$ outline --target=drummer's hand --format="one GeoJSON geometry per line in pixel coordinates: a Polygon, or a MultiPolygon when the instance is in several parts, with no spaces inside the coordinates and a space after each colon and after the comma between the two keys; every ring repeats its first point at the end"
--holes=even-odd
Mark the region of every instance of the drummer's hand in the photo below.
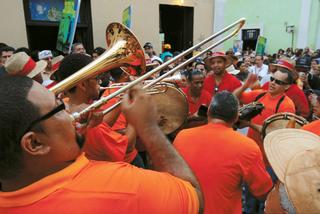
{"type": "Polygon", "coordinates": [[[244,120],[239,119],[239,121],[238,119],[239,125],[237,127],[240,129],[247,127],[250,127],[251,123],[250,121],[244,120]]]}
{"type": "Polygon", "coordinates": [[[138,132],[145,128],[157,126],[157,111],[156,106],[150,95],[147,95],[145,91],[140,87],[142,86],[135,86],[126,93],[123,98],[121,106],[122,106],[122,110],[126,117],[128,123],[133,125],[138,132]]]}
{"type": "Polygon", "coordinates": [[[253,86],[258,80],[258,76],[255,74],[250,73],[248,77],[244,83],[244,85],[246,88],[253,87],[253,86]]]}

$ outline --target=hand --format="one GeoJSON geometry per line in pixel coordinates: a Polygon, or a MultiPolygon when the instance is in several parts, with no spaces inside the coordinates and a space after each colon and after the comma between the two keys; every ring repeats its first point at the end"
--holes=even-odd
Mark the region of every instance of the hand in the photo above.
{"type": "Polygon", "coordinates": [[[122,103],[122,110],[126,117],[128,123],[133,125],[135,129],[136,129],[138,133],[146,128],[157,126],[157,111],[156,106],[150,95],[147,95],[145,91],[139,86],[135,86],[126,93],[123,98],[122,103]]]}
{"type": "MultiPolygon", "coordinates": [[[[78,121],[77,120],[76,127],[80,133],[84,133],[87,127],[88,128],[92,128],[97,126],[103,122],[103,117],[104,117],[103,113],[99,110],[95,110],[84,114],[83,113],[78,121]]],[[[78,105],[69,105],[69,108],[70,112],[80,112],[89,106],[89,104],[83,104],[85,103],[78,105]]]]}
{"type": "Polygon", "coordinates": [[[255,84],[256,81],[258,81],[258,76],[256,74],[252,74],[253,73],[249,74],[249,75],[244,84],[246,88],[253,86],[251,85],[255,84]]]}
{"type": "Polygon", "coordinates": [[[238,122],[237,126],[238,124],[237,128],[241,129],[246,127],[250,127],[251,122],[246,120],[242,120],[240,119],[239,118],[238,122]]]}

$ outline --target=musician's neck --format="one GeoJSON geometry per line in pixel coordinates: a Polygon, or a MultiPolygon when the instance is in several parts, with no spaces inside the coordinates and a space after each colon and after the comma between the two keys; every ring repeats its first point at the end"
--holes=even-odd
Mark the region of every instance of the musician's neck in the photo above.
{"type": "Polygon", "coordinates": [[[212,118],[208,117],[208,123],[217,124],[223,124],[227,126],[227,127],[231,127],[234,125],[232,123],[228,123],[221,119],[216,118],[212,118]]]}

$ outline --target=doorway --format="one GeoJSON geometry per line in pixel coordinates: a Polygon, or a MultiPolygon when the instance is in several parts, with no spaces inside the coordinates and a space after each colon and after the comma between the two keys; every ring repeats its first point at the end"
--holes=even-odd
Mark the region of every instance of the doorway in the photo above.
{"type": "Polygon", "coordinates": [[[189,7],[169,5],[164,5],[160,4],[159,8],[160,18],[160,33],[164,33],[164,42],[171,44],[172,52],[177,51],[182,51],[187,49],[193,45],[193,29],[194,11],[194,7],[189,7]]]}
{"type": "Polygon", "coordinates": [[[242,32],[243,47],[243,51],[250,51],[248,50],[254,51],[256,48],[257,41],[260,34],[260,29],[256,28],[257,29],[243,29],[242,32]]]}

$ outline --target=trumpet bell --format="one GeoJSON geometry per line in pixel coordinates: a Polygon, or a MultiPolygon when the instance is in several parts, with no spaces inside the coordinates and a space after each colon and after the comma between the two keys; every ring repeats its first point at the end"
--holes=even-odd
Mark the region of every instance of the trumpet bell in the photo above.
{"type": "Polygon", "coordinates": [[[104,53],[95,60],[72,75],[60,82],[56,85],[49,89],[56,94],[70,89],[79,83],[85,80],[95,77],[100,74],[114,68],[124,66],[130,66],[136,69],[138,74],[145,73],[146,69],[146,65],[143,50],[137,39],[133,33],[127,28],[123,25],[119,23],[111,23],[106,30],[106,39],[108,48],[104,53]]]}

